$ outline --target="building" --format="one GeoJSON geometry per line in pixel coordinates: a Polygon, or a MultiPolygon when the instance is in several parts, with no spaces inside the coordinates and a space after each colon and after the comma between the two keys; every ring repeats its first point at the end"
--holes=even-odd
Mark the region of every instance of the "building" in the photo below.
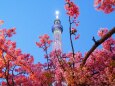
{"type": "Polygon", "coordinates": [[[61,35],[62,37],[63,28],[61,24],[61,22],[59,18],[59,11],[56,11],[56,19],[54,20],[54,24],[52,28],[52,31],[54,35],[54,39],[53,46],[53,51],[57,50],[61,50],[62,52],[62,39],[61,35]]]}
{"type": "MultiPolygon", "coordinates": [[[[56,19],[54,20],[54,24],[52,28],[52,31],[54,35],[53,49],[53,51],[61,50],[62,52],[62,36],[63,28],[61,24],[61,22],[59,18],[59,11],[56,11],[56,19]]],[[[64,82],[65,81],[61,82],[56,81],[52,83],[52,86],[61,86],[59,85],[63,86],[67,86],[68,85],[64,82]]]]}

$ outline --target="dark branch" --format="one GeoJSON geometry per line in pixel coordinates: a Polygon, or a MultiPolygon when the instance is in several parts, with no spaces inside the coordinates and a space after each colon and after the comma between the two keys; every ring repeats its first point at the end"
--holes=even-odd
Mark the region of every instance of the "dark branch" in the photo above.
{"type": "Polygon", "coordinates": [[[115,27],[113,28],[106,34],[99,40],[96,41],[94,37],[93,38],[93,39],[95,43],[92,47],[88,52],[84,58],[82,63],[81,66],[85,65],[86,61],[93,51],[101,44],[115,33],[115,27]]]}
{"type": "Polygon", "coordinates": [[[72,25],[70,15],[69,17],[69,22],[70,26],[69,27],[70,39],[71,46],[72,50],[73,58],[73,69],[74,67],[74,60],[75,60],[74,56],[75,52],[74,54],[74,48],[72,39],[71,26],[72,25]]]}
{"type": "Polygon", "coordinates": [[[91,40],[93,40],[96,45],[97,43],[97,42],[94,36],[93,35],[93,39],[91,40]]]}

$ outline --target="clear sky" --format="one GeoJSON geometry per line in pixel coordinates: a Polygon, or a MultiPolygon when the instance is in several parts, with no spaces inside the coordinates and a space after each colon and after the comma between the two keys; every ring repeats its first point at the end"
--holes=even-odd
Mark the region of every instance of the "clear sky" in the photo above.
{"type": "MultiPolygon", "coordinates": [[[[43,50],[39,49],[35,44],[36,41],[38,41],[38,36],[42,35],[43,34],[49,34],[49,35],[53,40],[53,35],[51,29],[53,22],[55,18],[55,11],[58,10],[60,11],[60,19],[62,23],[64,31],[62,35],[63,47],[63,52],[69,52],[71,51],[69,39],[68,21],[68,17],[66,14],[64,7],[64,0],[0,0],[0,19],[5,21],[5,23],[2,27],[8,28],[15,27],[17,28],[16,31],[17,34],[13,36],[12,40],[17,42],[17,48],[21,48],[22,52],[25,53],[29,53],[34,56],[35,60],[35,63],[39,61],[43,63],[45,60],[43,57],[43,50]]],[[[75,0],[75,3],[77,3],[80,9],[80,15],[78,20],[80,21],[80,24],[78,28],[77,28],[80,35],[80,39],[74,42],[75,51],[81,51],[83,54],[90,49],[93,44],[92,38],[94,35],[96,39],[100,39],[99,38],[97,35],[97,31],[102,27],[106,27],[110,29],[115,26],[115,12],[112,13],[107,15],[102,12],[98,12],[94,9],[93,4],[93,0],[88,1],[86,0],[75,0]]],[[[50,48],[49,53],[51,49],[52,48],[50,48]]]]}

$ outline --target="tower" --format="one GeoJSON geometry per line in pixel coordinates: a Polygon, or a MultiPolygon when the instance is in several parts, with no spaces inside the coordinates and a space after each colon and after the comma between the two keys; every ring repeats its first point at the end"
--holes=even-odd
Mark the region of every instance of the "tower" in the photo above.
{"type": "Polygon", "coordinates": [[[54,24],[52,28],[52,31],[54,35],[54,39],[53,46],[53,50],[61,50],[62,52],[62,41],[61,37],[63,30],[63,26],[62,28],[61,22],[59,18],[59,11],[56,11],[56,19],[54,20],[54,24]]]}
{"type": "MultiPolygon", "coordinates": [[[[53,49],[53,51],[58,50],[62,51],[62,39],[61,35],[62,37],[63,28],[61,24],[61,22],[59,18],[59,11],[56,11],[56,19],[54,20],[54,24],[52,28],[52,31],[54,35],[53,49]]],[[[52,86],[67,86],[67,84],[63,81],[60,82],[56,81],[52,83],[52,86]]]]}

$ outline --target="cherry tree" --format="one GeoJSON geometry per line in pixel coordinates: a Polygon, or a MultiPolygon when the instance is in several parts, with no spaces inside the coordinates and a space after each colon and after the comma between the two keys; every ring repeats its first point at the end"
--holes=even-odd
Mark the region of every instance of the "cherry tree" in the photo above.
{"type": "MultiPolygon", "coordinates": [[[[41,66],[38,62],[38,64],[33,64],[34,58],[29,54],[23,54],[20,49],[17,49],[16,46],[16,42],[11,41],[10,38],[11,36],[12,38],[12,35],[16,33],[15,30],[17,28],[12,28],[10,29],[1,29],[0,32],[0,80],[1,78],[0,84],[3,86],[15,86],[22,85],[20,86],[24,85],[22,86],[34,85],[33,81],[30,81],[33,79],[31,75],[31,74],[33,75],[36,73],[32,71],[35,71],[37,67],[38,68],[36,72],[39,72],[40,73],[42,67],[41,66]]],[[[1,19],[0,24],[1,26],[4,23],[1,19]]]]}
{"type": "MultiPolygon", "coordinates": [[[[102,28],[98,31],[98,35],[101,39],[97,40],[93,36],[92,39],[94,42],[94,44],[89,51],[86,52],[84,56],[83,56],[81,52],[76,52],[74,49],[73,40],[75,40],[79,39],[80,35],[78,32],[79,32],[77,28],[79,24],[78,18],[80,14],[80,11],[78,6],[71,0],[65,0],[65,9],[68,16],[69,21],[69,31],[70,41],[71,51],[68,53],[64,53],[60,50],[56,50],[49,52],[48,51],[48,50],[51,45],[52,41],[48,35],[46,34],[39,36],[39,41],[35,44],[44,51],[44,58],[46,59],[46,63],[42,63],[38,62],[39,63],[34,64],[34,58],[32,55],[23,53],[22,54],[21,49],[16,48],[16,42],[11,41],[10,39],[16,32],[15,33],[16,28],[6,29],[1,29],[0,32],[0,85],[3,86],[114,86],[115,84],[115,40],[112,36],[115,32],[115,28],[112,28],[109,32],[108,28],[102,28]],[[102,49],[97,49],[98,45],[102,45],[102,49]]],[[[107,14],[112,13],[115,9],[115,0],[94,0],[94,5],[96,9],[102,11],[107,14]]],[[[3,20],[0,20],[0,26],[5,23],[3,20]]]]}

